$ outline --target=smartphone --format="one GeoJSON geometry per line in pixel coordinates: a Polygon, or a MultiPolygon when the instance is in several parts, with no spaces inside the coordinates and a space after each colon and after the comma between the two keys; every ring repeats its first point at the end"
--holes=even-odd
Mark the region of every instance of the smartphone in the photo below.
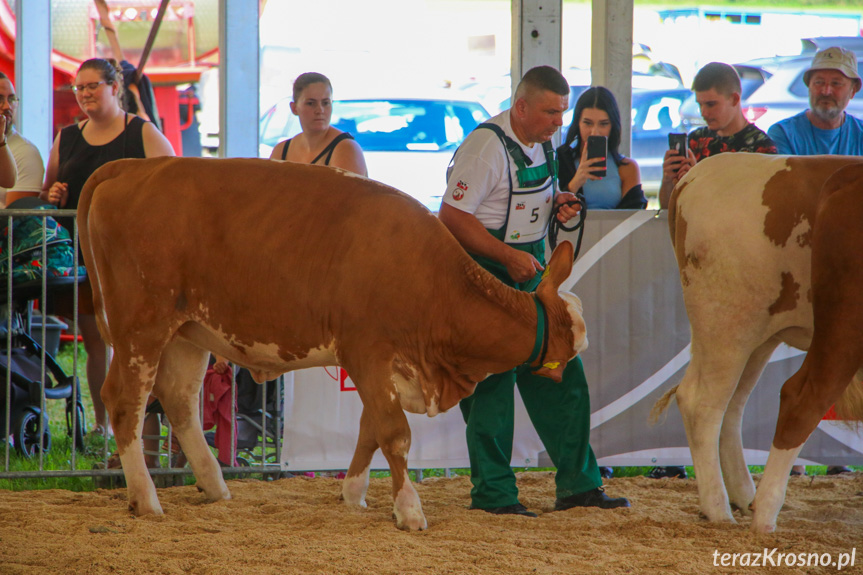
{"type": "Polygon", "coordinates": [[[686,151],[687,147],[687,133],[668,133],[669,149],[676,150],[679,155],[686,157],[687,155],[686,151]]]}
{"type": "Polygon", "coordinates": [[[587,159],[598,158],[604,158],[602,162],[598,162],[593,165],[592,174],[599,177],[605,177],[607,174],[607,166],[605,158],[607,158],[607,137],[591,135],[587,140],[587,159]]]}

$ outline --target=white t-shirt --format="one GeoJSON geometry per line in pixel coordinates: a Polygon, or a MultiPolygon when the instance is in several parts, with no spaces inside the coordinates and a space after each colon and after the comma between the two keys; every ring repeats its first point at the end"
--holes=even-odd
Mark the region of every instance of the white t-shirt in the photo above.
{"type": "MultiPolygon", "coordinates": [[[[507,176],[507,152],[502,142],[491,129],[478,128],[469,134],[457,151],[445,194],[442,201],[455,208],[474,215],[487,229],[498,229],[504,226],[509,206],[510,180],[507,176]]],[[[523,145],[512,130],[509,109],[486,121],[501,127],[506,135],[519,144],[532,162],[531,166],[539,166],[545,164],[546,160],[542,145],[535,143],[530,147],[523,145]]],[[[510,157],[509,166],[513,186],[518,189],[517,167],[510,157]]]]}
{"type": "Polygon", "coordinates": [[[17,179],[15,185],[9,189],[0,187],[0,204],[5,208],[6,191],[18,191],[41,192],[45,170],[42,158],[37,147],[14,130],[7,138],[7,143],[15,161],[17,170],[17,179]]]}

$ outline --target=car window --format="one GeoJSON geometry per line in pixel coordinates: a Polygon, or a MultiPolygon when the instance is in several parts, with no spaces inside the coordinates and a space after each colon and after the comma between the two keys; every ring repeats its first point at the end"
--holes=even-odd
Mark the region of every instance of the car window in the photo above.
{"type": "Polygon", "coordinates": [[[479,104],[467,102],[413,100],[354,100],[350,101],[335,101],[333,109],[332,125],[341,130],[351,132],[364,151],[434,151],[455,149],[469,132],[489,116],[479,104]]]}
{"type": "Polygon", "coordinates": [[[645,131],[670,131],[680,126],[681,122],[680,109],[683,97],[663,96],[652,100],[632,109],[632,125],[636,130],[645,131]]]}
{"type": "Polygon", "coordinates": [[[288,100],[283,100],[276,105],[270,108],[261,122],[261,142],[271,147],[275,147],[279,142],[299,132],[299,123],[297,117],[291,112],[288,100]]]}

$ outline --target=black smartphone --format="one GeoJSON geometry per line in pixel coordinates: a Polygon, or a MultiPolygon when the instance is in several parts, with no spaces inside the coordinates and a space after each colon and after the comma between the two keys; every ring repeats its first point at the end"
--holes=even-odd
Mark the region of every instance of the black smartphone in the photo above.
{"type": "MultiPolygon", "coordinates": [[[[607,158],[607,137],[591,135],[587,140],[587,159],[598,158],[607,158]]],[[[607,174],[607,160],[604,160],[593,165],[592,174],[599,177],[605,177],[607,174]]]]}
{"type": "Polygon", "coordinates": [[[669,149],[678,151],[676,152],[685,158],[687,155],[686,151],[687,147],[687,133],[668,133],[669,149]]]}

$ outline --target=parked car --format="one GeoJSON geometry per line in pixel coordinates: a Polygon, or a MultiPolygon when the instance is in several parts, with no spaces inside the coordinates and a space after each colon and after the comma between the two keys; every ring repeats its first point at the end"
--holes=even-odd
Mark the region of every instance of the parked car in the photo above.
{"type": "Polygon", "coordinates": [[[659,90],[633,90],[631,114],[632,124],[631,133],[632,143],[630,156],[638,162],[645,191],[657,189],[662,176],[662,164],[665,152],[668,148],[668,134],[672,132],[684,132],[681,108],[684,102],[692,93],[685,88],[659,90]]]}
{"type": "MultiPolygon", "coordinates": [[[[446,94],[436,98],[374,98],[340,99],[333,102],[332,126],[352,134],[363,150],[370,178],[377,180],[394,187],[414,197],[432,211],[438,211],[446,186],[445,175],[448,164],[458,146],[475,127],[490,117],[484,107],[476,101],[461,100],[451,94],[446,94]]],[[[300,132],[299,120],[289,111],[290,98],[285,98],[269,109],[262,117],[260,123],[260,157],[268,157],[277,143],[300,132]]]]}

